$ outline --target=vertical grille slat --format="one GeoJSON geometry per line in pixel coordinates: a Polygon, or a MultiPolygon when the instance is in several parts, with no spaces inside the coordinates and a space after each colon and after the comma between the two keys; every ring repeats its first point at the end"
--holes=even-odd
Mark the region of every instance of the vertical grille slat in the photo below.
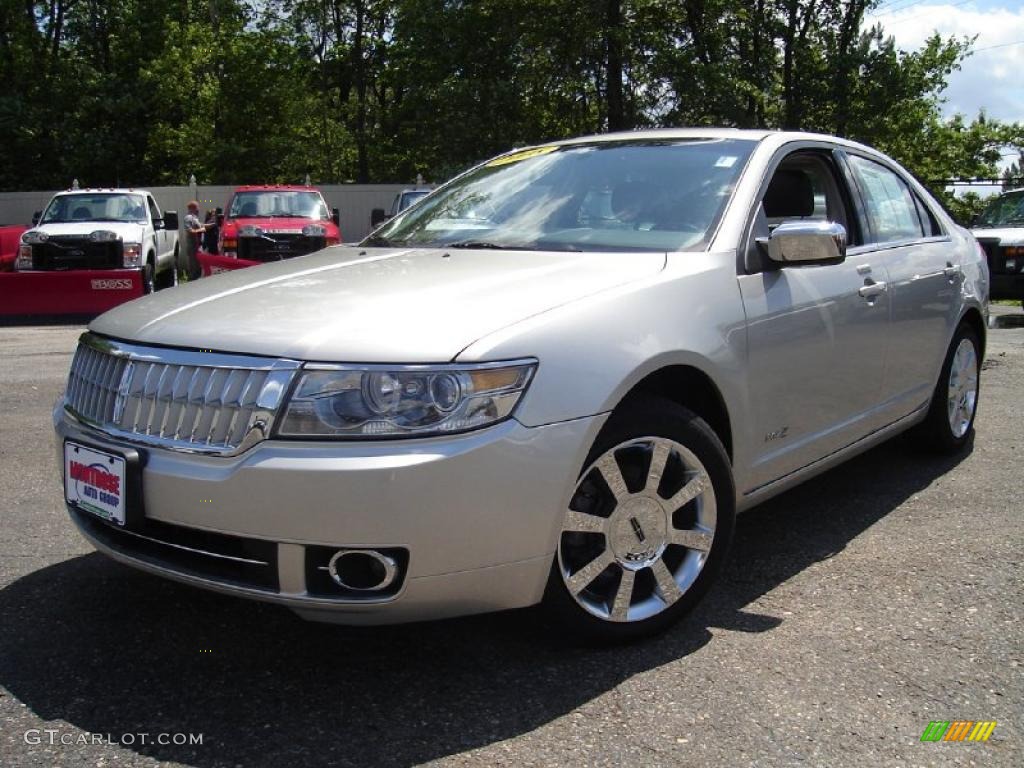
{"type": "MultiPolygon", "coordinates": [[[[241,366],[228,367],[221,361],[234,357],[205,353],[175,353],[169,359],[161,360],[160,351],[131,347],[145,354],[112,353],[81,342],[73,357],[65,398],[66,406],[82,420],[99,428],[137,435],[146,442],[181,450],[210,448],[213,452],[228,452],[242,445],[260,411],[265,415],[259,419],[264,425],[267,420],[266,410],[257,405],[270,376],[270,368],[259,358],[244,358],[241,366]]],[[[293,371],[298,363],[282,361],[293,371]]],[[[279,384],[273,391],[280,392],[279,384]]]]}

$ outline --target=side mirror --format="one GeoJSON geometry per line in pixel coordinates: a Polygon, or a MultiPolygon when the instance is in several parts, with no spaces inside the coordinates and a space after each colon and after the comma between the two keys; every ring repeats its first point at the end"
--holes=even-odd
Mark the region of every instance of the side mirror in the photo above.
{"type": "Polygon", "coordinates": [[[771,233],[767,239],[767,253],[772,261],[784,264],[793,263],[834,263],[842,261],[846,257],[847,239],[847,232],[840,223],[828,221],[793,220],[780,223],[771,233]]]}
{"type": "Polygon", "coordinates": [[[971,216],[969,222],[969,227],[972,228],[976,227],[979,219],[981,215],[976,213],[971,216]]]}
{"type": "Polygon", "coordinates": [[[340,227],[340,212],[338,208],[331,208],[331,220],[336,226],[340,227]]]}
{"type": "Polygon", "coordinates": [[[164,217],[162,221],[163,228],[167,230],[174,231],[179,230],[179,221],[177,211],[164,211],[164,217]]]}
{"type": "Polygon", "coordinates": [[[375,228],[390,218],[383,208],[373,208],[371,214],[371,226],[375,228]]]}
{"type": "Polygon", "coordinates": [[[35,211],[32,216],[32,226],[36,226],[41,218],[42,211],[35,211]]]}

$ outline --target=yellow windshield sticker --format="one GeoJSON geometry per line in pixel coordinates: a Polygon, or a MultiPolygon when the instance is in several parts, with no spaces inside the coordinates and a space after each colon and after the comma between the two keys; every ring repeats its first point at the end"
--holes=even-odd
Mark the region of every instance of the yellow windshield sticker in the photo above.
{"type": "Polygon", "coordinates": [[[512,153],[498,158],[487,163],[487,167],[492,167],[519,162],[526,159],[547,154],[556,150],[557,146],[547,146],[534,148],[512,153]]]}

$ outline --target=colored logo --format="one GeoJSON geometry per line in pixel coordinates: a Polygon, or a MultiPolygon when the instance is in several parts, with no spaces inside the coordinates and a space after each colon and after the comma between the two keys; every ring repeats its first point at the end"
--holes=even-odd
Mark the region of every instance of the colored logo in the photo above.
{"type": "Polygon", "coordinates": [[[987,741],[997,725],[997,721],[931,721],[925,729],[920,738],[921,742],[956,741],[987,741]]]}

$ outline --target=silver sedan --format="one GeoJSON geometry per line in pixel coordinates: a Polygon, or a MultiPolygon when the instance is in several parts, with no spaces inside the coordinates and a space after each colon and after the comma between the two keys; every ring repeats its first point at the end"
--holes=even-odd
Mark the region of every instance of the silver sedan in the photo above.
{"type": "Polygon", "coordinates": [[[822,135],[726,130],[662,130],[592,137],[511,151],[461,174],[359,244],[207,279],[124,305],[94,320],[76,352],[65,395],[54,410],[58,455],[70,518],[98,549],[127,564],[193,585],[288,606],[307,618],[348,623],[411,621],[541,604],[575,638],[623,640],[663,629],[695,605],[721,569],[738,513],[906,429],[932,450],[959,451],[972,439],[987,316],[988,272],[978,245],[905,170],[869,147],[822,135]]]}

